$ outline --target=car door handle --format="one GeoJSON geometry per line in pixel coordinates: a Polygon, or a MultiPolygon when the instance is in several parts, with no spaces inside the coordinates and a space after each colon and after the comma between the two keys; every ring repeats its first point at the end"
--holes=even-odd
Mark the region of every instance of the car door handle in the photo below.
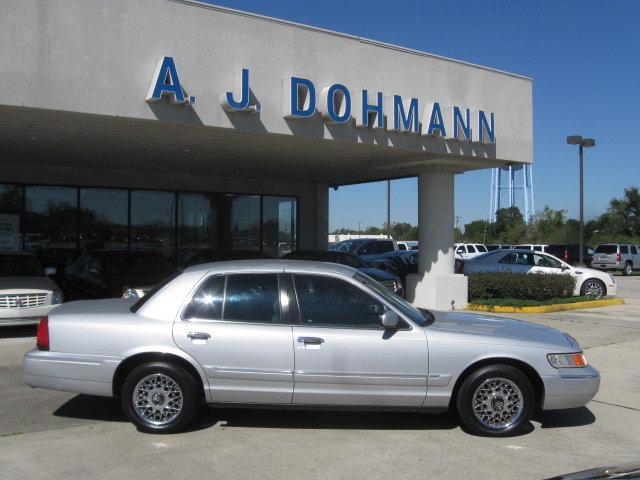
{"type": "Polygon", "coordinates": [[[212,337],[211,336],[211,335],[205,332],[187,332],[187,337],[193,340],[207,340],[212,337]]]}
{"type": "Polygon", "coordinates": [[[297,341],[300,343],[304,343],[306,345],[319,345],[325,342],[323,338],[315,337],[298,337],[297,341]]]}

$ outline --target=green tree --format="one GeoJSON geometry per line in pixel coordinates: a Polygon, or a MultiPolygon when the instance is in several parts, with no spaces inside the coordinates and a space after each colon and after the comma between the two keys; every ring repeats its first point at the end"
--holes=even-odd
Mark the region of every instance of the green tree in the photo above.
{"type": "MultiPolygon", "coordinates": [[[[485,220],[476,220],[464,225],[464,239],[470,242],[477,243],[492,243],[493,239],[494,227],[491,223],[485,220]]],[[[455,231],[454,236],[455,238],[455,231]]]]}

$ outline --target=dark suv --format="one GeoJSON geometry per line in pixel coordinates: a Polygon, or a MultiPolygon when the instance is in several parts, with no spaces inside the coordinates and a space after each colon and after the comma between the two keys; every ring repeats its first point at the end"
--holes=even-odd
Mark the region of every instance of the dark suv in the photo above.
{"type": "MultiPolygon", "coordinates": [[[[575,266],[579,261],[579,244],[553,244],[546,247],[546,252],[562,260],[571,265],[575,266]]],[[[586,266],[590,268],[594,250],[591,246],[583,245],[583,255],[584,261],[586,266]]]]}

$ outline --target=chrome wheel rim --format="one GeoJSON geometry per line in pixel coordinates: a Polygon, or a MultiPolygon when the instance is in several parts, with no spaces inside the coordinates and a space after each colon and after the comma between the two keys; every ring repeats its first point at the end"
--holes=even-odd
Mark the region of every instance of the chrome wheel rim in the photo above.
{"type": "Polygon", "coordinates": [[[633,267],[631,265],[627,264],[625,267],[625,273],[630,276],[633,271],[633,267]]]}
{"type": "Polygon", "coordinates": [[[183,406],[183,396],[181,388],[176,381],[166,375],[157,373],[145,377],[138,382],[133,392],[133,404],[136,414],[142,419],[147,422],[157,426],[168,424],[177,418],[181,411],[183,406]]]}
{"type": "Polygon", "coordinates": [[[602,285],[596,281],[590,280],[586,282],[584,291],[586,296],[593,297],[599,297],[603,296],[603,292],[602,285]]]}
{"type": "Polygon", "coordinates": [[[475,391],[473,397],[473,411],[475,416],[480,423],[486,427],[496,430],[507,428],[517,422],[522,414],[524,401],[522,393],[518,386],[510,380],[503,378],[489,378],[482,383],[475,391]]]}

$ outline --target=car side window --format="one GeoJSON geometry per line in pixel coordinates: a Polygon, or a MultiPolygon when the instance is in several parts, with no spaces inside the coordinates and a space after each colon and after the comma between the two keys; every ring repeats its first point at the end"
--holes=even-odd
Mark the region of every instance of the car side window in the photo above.
{"type": "Polygon", "coordinates": [[[398,249],[403,251],[407,250],[407,246],[404,244],[398,244],[398,249]]]}
{"type": "Polygon", "coordinates": [[[103,269],[102,266],[102,258],[100,257],[93,257],[93,259],[87,264],[86,269],[87,272],[97,274],[101,274],[103,269]]]}
{"type": "Polygon", "coordinates": [[[392,241],[379,241],[381,242],[377,242],[377,248],[378,252],[376,253],[385,253],[389,252],[394,251],[394,245],[392,241]]]}
{"type": "Polygon", "coordinates": [[[365,255],[372,254],[376,253],[373,250],[372,246],[372,242],[369,242],[364,244],[357,250],[357,254],[360,255],[365,255]]]}
{"type": "Polygon", "coordinates": [[[185,311],[184,318],[189,319],[193,318],[213,320],[218,320],[222,319],[222,309],[224,296],[225,276],[221,275],[217,275],[209,278],[204,282],[185,311]]]}
{"type": "Polygon", "coordinates": [[[466,251],[464,246],[459,246],[456,251],[456,253],[462,254],[467,252],[466,251]]]}
{"type": "Polygon", "coordinates": [[[282,319],[278,291],[278,279],[277,274],[235,274],[227,276],[227,283],[223,314],[223,320],[252,323],[269,323],[280,324],[285,323],[282,319]]]}
{"type": "Polygon", "coordinates": [[[537,255],[537,254],[533,256],[534,258],[534,263],[536,266],[552,268],[561,268],[561,263],[551,257],[543,255],[537,255]]]}
{"type": "Polygon", "coordinates": [[[467,247],[468,253],[476,253],[476,248],[472,245],[468,245],[467,247]]]}
{"type": "Polygon", "coordinates": [[[517,259],[517,254],[515,253],[510,253],[506,255],[497,263],[508,264],[515,264],[517,259]]]}
{"type": "Polygon", "coordinates": [[[626,245],[620,245],[620,253],[623,254],[628,254],[628,246],[626,245]]]}
{"type": "Polygon", "coordinates": [[[638,252],[637,247],[632,245],[630,248],[631,250],[631,254],[636,255],[637,255],[638,252]]]}
{"type": "Polygon", "coordinates": [[[380,324],[380,316],[385,310],[384,305],[373,296],[347,281],[338,278],[316,275],[294,275],[294,282],[302,324],[306,326],[325,327],[377,329],[382,328],[380,324]]]}

